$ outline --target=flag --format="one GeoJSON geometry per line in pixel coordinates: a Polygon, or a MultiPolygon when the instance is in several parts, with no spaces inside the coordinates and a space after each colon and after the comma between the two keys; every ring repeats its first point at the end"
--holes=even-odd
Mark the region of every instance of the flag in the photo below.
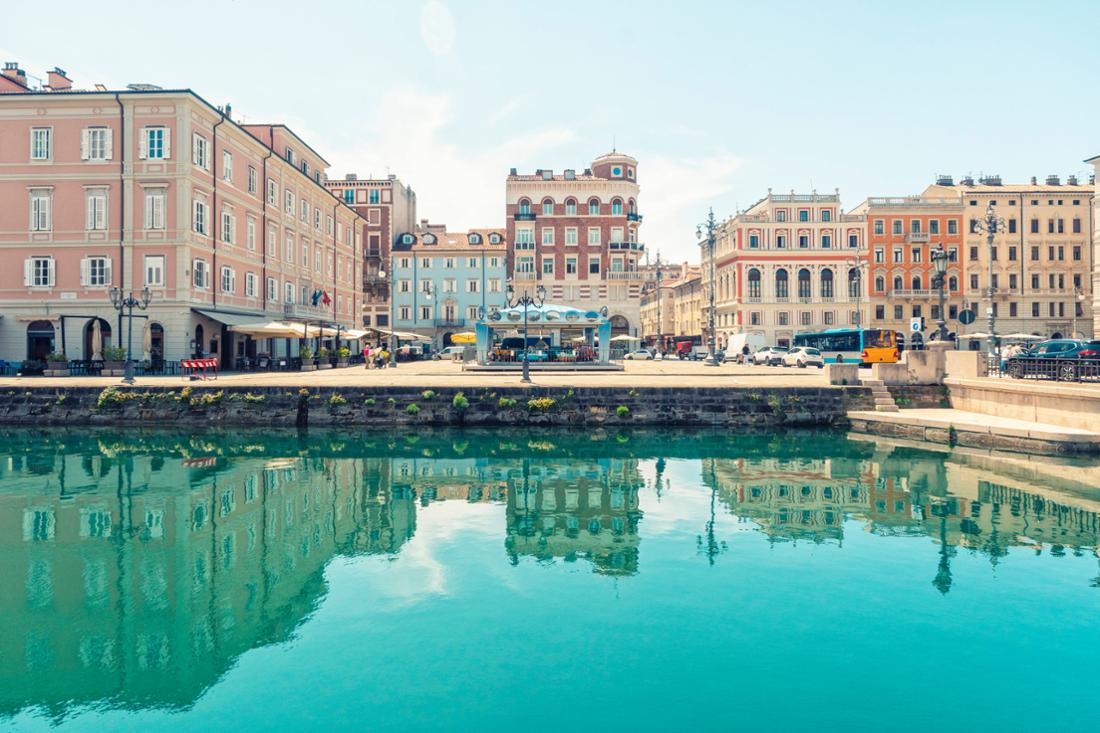
{"type": "Polygon", "coordinates": [[[328,291],[322,291],[322,304],[325,306],[329,306],[332,302],[331,298],[327,292],[328,291]]]}

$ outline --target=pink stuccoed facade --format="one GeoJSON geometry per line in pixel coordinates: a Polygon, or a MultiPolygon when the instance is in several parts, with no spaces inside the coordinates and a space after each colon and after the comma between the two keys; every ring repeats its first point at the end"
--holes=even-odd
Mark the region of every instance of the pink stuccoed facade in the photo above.
{"type": "Polygon", "coordinates": [[[116,286],[136,294],[148,286],[153,301],[132,326],[135,359],[174,361],[195,354],[217,355],[229,367],[242,355],[296,353],[297,346],[284,339],[254,339],[228,330],[232,325],[289,319],[357,328],[363,301],[363,226],[366,221],[323,186],[328,162],[284,125],[237,124],[229,111],[216,108],[190,90],[139,89],[72,91],[63,70],[50,71],[48,88],[28,90],[8,63],[0,80],[0,339],[0,358],[14,363],[63,350],[70,361],[93,358],[93,324],[98,318],[103,345],[125,345],[125,321],[110,304],[109,289],[116,286]]]}

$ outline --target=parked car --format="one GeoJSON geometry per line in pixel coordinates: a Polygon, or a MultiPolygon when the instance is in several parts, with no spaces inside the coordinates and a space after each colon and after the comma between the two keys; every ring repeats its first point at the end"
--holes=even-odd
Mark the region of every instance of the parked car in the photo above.
{"type": "Polygon", "coordinates": [[[698,361],[707,358],[709,352],[706,346],[696,346],[690,350],[689,358],[694,361],[698,361]]]}
{"type": "Polygon", "coordinates": [[[824,359],[819,349],[812,347],[800,347],[791,348],[782,358],[782,362],[784,366],[795,366],[800,368],[804,368],[808,366],[815,366],[820,369],[824,367],[824,359]]]}
{"type": "Polygon", "coordinates": [[[762,365],[775,366],[782,363],[782,359],[787,351],[787,347],[769,346],[761,349],[752,355],[753,364],[762,365]]]}
{"type": "Polygon", "coordinates": [[[648,349],[640,348],[625,353],[623,358],[631,360],[653,360],[653,355],[648,349]]]}
{"type": "Polygon", "coordinates": [[[1021,378],[1035,375],[1070,381],[1077,379],[1083,365],[1091,369],[1100,368],[1100,340],[1057,339],[1041,342],[1028,350],[1006,359],[1005,370],[1012,378],[1021,378]]]}
{"type": "Polygon", "coordinates": [[[452,359],[460,357],[464,352],[466,348],[465,346],[448,346],[442,350],[433,354],[431,358],[435,360],[448,359],[452,359]]]}

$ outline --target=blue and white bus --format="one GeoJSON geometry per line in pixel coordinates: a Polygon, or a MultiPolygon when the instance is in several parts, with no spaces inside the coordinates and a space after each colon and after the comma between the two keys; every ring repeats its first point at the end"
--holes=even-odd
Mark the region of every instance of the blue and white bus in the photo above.
{"type": "Polygon", "coordinates": [[[840,328],[817,332],[795,334],[792,345],[811,347],[819,349],[826,363],[851,363],[855,364],[896,363],[899,359],[901,348],[901,340],[895,331],[883,329],[840,328]]]}

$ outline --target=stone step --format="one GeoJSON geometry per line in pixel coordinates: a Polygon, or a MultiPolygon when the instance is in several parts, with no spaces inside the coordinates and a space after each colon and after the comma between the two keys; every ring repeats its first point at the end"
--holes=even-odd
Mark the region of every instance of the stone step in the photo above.
{"type": "Polygon", "coordinates": [[[874,387],[877,386],[885,386],[884,381],[879,379],[861,378],[860,383],[864,386],[874,387]]]}
{"type": "Polygon", "coordinates": [[[876,404],[875,411],[880,412],[899,412],[899,409],[896,404],[886,405],[882,405],[876,404]]]}

